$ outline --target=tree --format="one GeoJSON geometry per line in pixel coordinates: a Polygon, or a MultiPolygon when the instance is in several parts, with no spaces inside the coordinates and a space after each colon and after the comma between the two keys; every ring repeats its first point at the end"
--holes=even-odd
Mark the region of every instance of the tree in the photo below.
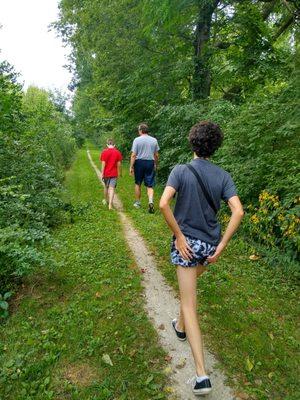
{"type": "Polygon", "coordinates": [[[134,1],[124,0],[91,0],[83,2],[72,0],[62,0],[60,4],[60,20],[54,25],[65,41],[71,44],[73,49],[70,68],[75,72],[73,86],[76,90],[74,105],[76,109],[75,116],[76,124],[89,134],[93,135],[108,128],[107,120],[113,118],[113,124],[121,126],[126,130],[141,120],[152,119],[157,110],[164,105],[219,98],[224,98],[234,102],[241,102],[258,87],[284,80],[290,69],[289,61],[292,55],[290,40],[293,34],[293,27],[297,13],[296,2],[288,1],[229,0],[225,1],[211,0],[138,0],[134,1]]]}

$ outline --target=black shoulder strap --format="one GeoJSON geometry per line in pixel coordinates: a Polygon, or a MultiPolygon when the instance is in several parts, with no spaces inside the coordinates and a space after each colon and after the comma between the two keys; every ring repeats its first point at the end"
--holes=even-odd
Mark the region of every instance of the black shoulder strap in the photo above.
{"type": "Polygon", "coordinates": [[[205,186],[202,180],[202,179],[198,173],[195,169],[191,164],[186,164],[186,165],[191,172],[193,173],[197,180],[208,203],[214,212],[217,214],[217,209],[205,186]]]}

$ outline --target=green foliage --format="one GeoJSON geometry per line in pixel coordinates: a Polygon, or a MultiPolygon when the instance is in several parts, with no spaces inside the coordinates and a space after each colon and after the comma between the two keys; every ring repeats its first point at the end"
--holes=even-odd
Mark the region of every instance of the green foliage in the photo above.
{"type": "Polygon", "coordinates": [[[8,311],[9,305],[7,301],[11,297],[12,293],[11,292],[7,292],[2,295],[0,293],[0,320],[3,319],[7,318],[9,314],[8,311]]]}
{"type": "Polygon", "coordinates": [[[210,96],[215,99],[226,98],[238,103],[243,101],[247,95],[266,84],[275,84],[286,79],[291,70],[294,51],[292,44],[295,38],[294,19],[287,25],[286,20],[298,10],[293,2],[287,7],[279,2],[228,1],[189,0],[175,1],[144,1],[114,0],[109,2],[93,0],[83,2],[60,0],[60,18],[54,26],[66,42],[73,47],[71,68],[74,72],[73,86],[76,90],[74,108],[77,131],[89,137],[105,133],[105,120],[113,119],[113,126],[128,124],[131,128],[141,121],[151,119],[162,106],[183,104],[192,100],[195,93],[194,83],[202,81],[199,77],[203,72],[199,66],[204,66],[207,71],[208,91],[205,98],[210,96]]]}
{"type": "Polygon", "coordinates": [[[5,321],[4,329],[0,330],[0,398],[8,400],[52,399],[65,398],[85,400],[98,399],[106,400],[117,399],[163,400],[168,398],[163,389],[168,379],[162,370],[166,367],[165,354],[158,344],[156,333],[144,310],[144,299],[142,295],[141,275],[137,269],[125,243],[120,222],[117,213],[109,212],[100,206],[101,190],[98,180],[88,161],[86,151],[82,148],[66,177],[66,195],[79,213],[74,224],[63,224],[52,233],[57,246],[46,247],[44,255],[47,259],[55,258],[57,266],[51,273],[47,267],[26,278],[22,298],[11,317],[5,321]]]}
{"type": "MultiPolygon", "coordinates": [[[[271,265],[263,256],[254,261],[250,260],[249,256],[260,253],[261,249],[257,242],[251,243],[248,234],[245,241],[234,237],[216,264],[209,265],[207,272],[200,277],[198,283],[198,310],[206,345],[218,355],[219,365],[226,371],[230,384],[236,388],[236,392],[243,392],[245,397],[261,400],[297,400],[299,396],[297,360],[295,356],[299,349],[297,326],[295,322],[299,316],[299,283],[292,278],[281,249],[281,257],[275,257],[273,248],[272,253],[273,259],[271,265]]],[[[150,247],[151,252],[155,254],[160,270],[170,284],[178,291],[178,284],[175,270],[169,259],[171,233],[160,212],[148,214],[147,195],[144,187],[142,194],[142,206],[138,211],[133,207],[134,193],[134,181],[125,168],[125,172],[118,185],[118,194],[123,202],[124,208],[150,247]]],[[[263,223],[267,225],[272,205],[278,199],[267,196],[260,205],[261,213],[263,208],[268,207],[268,214],[265,214],[263,223]]],[[[155,204],[156,210],[163,187],[156,186],[155,204]]],[[[274,223],[276,216],[268,227],[269,230],[274,223]]],[[[92,152],[96,162],[97,152],[92,152]]],[[[285,222],[281,221],[282,228],[285,222]]]]}
{"type": "Polygon", "coordinates": [[[214,101],[212,102],[195,102],[179,106],[168,106],[162,107],[154,117],[153,121],[154,131],[158,137],[161,149],[161,154],[159,168],[159,174],[160,180],[165,181],[172,167],[178,163],[184,163],[191,159],[192,155],[188,141],[188,134],[191,127],[197,122],[201,120],[211,119],[222,126],[232,118],[236,112],[236,106],[227,101],[214,101]]]}
{"type": "Polygon", "coordinates": [[[257,202],[259,194],[265,189],[279,195],[281,200],[289,207],[300,191],[299,171],[297,166],[298,160],[298,137],[300,122],[296,111],[295,102],[297,98],[295,80],[293,79],[280,87],[267,87],[263,90],[259,90],[243,105],[239,108],[235,118],[224,126],[226,137],[225,143],[219,154],[219,159],[223,166],[231,172],[239,188],[240,195],[246,203],[257,202]]]}
{"type": "Polygon", "coordinates": [[[6,62],[2,61],[0,64],[0,121],[1,131],[6,132],[10,131],[15,132],[19,130],[22,117],[21,105],[22,101],[22,97],[21,86],[16,83],[17,75],[14,71],[12,66],[11,66],[6,62]]]}
{"type": "MultiPolygon", "coordinates": [[[[255,248],[254,253],[254,257],[258,259],[263,258],[265,262],[269,265],[271,270],[276,270],[277,274],[279,269],[287,274],[288,279],[297,281],[300,275],[299,266],[300,240],[299,198],[296,198],[294,202],[288,207],[285,203],[280,201],[279,196],[270,193],[265,190],[259,195],[258,205],[246,205],[246,212],[241,231],[244,236],[245,240],[255,248]]],[[[219,218],[224,226],[228,225],[229,216],[223,208],[219,218]]]]}
{"type": "MultiPolygon", "coordinates": [[[[220,124],[225,134],[224,146],[215,155],[214,160],[230,172],[238,186],[239,193],[245,206],[259,207],[259,195],[265,190],[274,195],[278,195],[285,214],[299,215],[294,206],[300,180],[297,168],[299,119],[296,114],[297,86],[295,67],[299,30],[296,23],[299,5],[297,1],[236,1],[186,0],[140,1],[119,0],[105,1],[91,0],[81,3],[74,0],[61,0],[60,5],[60,17],[55,26],[61,35],[72,47],[72,66],[74,73],[74,85],[77,89],[74,102],[76,132],[80,138],[83,132],[98,145],[104,137],[113,135],[123,152],[128,152],[138,123],[145,120],[150,124],[152,133],[159,138],[161,150],[159,178],[164,181],[173,165],[187,161],[190,157],[187,135],[192,125],[200,120],[210,119],[220,124]]],[[[272,233],[272,243],[263,240],[263,235],[251,234],[257,241],[267,244],[267,250],[281,249],[294,258],[298,247],[287,237],[282,238],[277,228],[272,233]]],[[[272,220],[272,214],[267,216],[272,220]]]]}
{"type": "MultiPolygon", "coordinates": [[[[161,156],[159,176],[161,180],[165,181],[171,167],[178,163],[185,163],[192,157],[187,139],[187,135],[191,126],[200,120],[210,119],[221,125],[225,135],[224,144],[214,156],[213,160],[231,173],[237,185],[239,193],[247,211],[247,216],[244,223],[244,231],[247,236],[264,245],[265,250],[277,252],[276,248],[280,249],[291,261],[299,256],[299,216],[298,194],[300,190],[300,181],[298,165],[298,142],[299,120],[295,110],[296,87],[293,78],[287,86],[259,90],[244,104],[237,106],[228,101],[214,101],[188,104],[183,106],[170,106],[162,107],[155,117],[153,123],[158,134],[161,149],[161,156]],[[262,195],[269,192],[278,198],[278,206],[276,210],[271,207],[261,204],[262,195]],[[253,222],[258,212],[260,216],[260,223],[256,225],[253,222]],[[283,218],[282,224],[277,218],[283,218]]],[[[290,269],[297,273],[297,263],[293,260],[290,269]]]]}
{"type": "Polygon", "coordinates": [[[62,220],[64,204],[61,195],[64,170],[69,167],[73,158],[75,147],[75,141],[72,137],[72,131],[68,116],[62,113],[53,102],[49,93],[43,90],[33,87],[29,88],[26,93],[22,92],[21,87],[15,82],[16,76],[11,67],[2,62],[0,72],[0,98],[1,102],[0,115],[0,262],[1,266],[0,277],[0,293],[4,293],[11,286],[38,266],[44,265],[45,261],[40,251],[39,247],[49,239],[48,228],[56,225],[62,220]]]}

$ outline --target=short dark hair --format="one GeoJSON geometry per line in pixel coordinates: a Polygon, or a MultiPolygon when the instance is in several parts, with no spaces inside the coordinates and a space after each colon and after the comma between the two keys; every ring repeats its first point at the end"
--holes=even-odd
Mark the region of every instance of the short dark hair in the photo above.
{"type": "Polygon", "coordinates": [[[144,132],[142,133],[147,133],[149,132],[149,128],[147,124],[145,123],[140,123],[138,126],[138,130],[144,132]]]}
{"type": "Polygon", "coordinates": [[[223,133],[218,125],[210,121],[200,121],[191,128],[189,135],[189,141],[193,151],[195,152],[198,157],[209,157],[213,155],[217,149],[221,146],[223,139],[223,133]]]}
{"type": "Polygon", "coordinates": [[[108,139],[107,141],[107,145],[109,145],[114,146],[115,144],[113,139],[108,139]]]}

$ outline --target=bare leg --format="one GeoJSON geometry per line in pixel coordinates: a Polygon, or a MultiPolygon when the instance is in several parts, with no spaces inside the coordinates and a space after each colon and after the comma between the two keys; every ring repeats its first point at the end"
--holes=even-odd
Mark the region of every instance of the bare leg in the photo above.
{"type": "Polygon", "coordinates": [[[179,266],[177,268],[177,274],[180,292],[181,304],[184,320],[185,329],[190,344],[194,359],[196,368],[196,372],[198,376],[206,375],[204,364],[204,357],[201,333],[198,321],[197,314],[196,289],[197,279],[197,268],[186,268],[179,266]]]}
{"type": "Polygon", "coordinates": [[[109,204],[109,208],[110,210],[113,209],[113,200],[114,198],[115,188],[111,186],[109,186],[108,191],[109,204]]]}
{"type": "Polygon", "coordinates": [[[151,187],[147,187],[147,192],[149,203],[153,203],[154,191],[155,190],[151,187]]]}
{"type": "Polygon", "coordinates": [[[105,201],[109,202],[108,201],[108,189],[105,185],[104,188],[104,197],[105,201]]]}
{"type": "MultiPolygon", "coordinates": [[[[185,330],[185,327],[183,315],[182,308],[180,304],[180,311],[178,320],[177,325],[177,329],[182,332],[186,331],[185,330]]],[[[196,267],[197,271],[197,277],[201,276],[207,269],[206,267],[200,264],[196,267]]]]}
{"type": "Polygon", "coordinates": [[[135,197],[136,201],[140,201],[141,197],[141,185],[139,185],[135,184],[135,197]]]}
{"type": "Polygon", "coordinates": [[[176,328],[178,330],[181,332],[185,332],[185,326],[184,322],[183,313],[181,305],[180,304],[180,308],[179,317],[177,321],[176,328]]]}

